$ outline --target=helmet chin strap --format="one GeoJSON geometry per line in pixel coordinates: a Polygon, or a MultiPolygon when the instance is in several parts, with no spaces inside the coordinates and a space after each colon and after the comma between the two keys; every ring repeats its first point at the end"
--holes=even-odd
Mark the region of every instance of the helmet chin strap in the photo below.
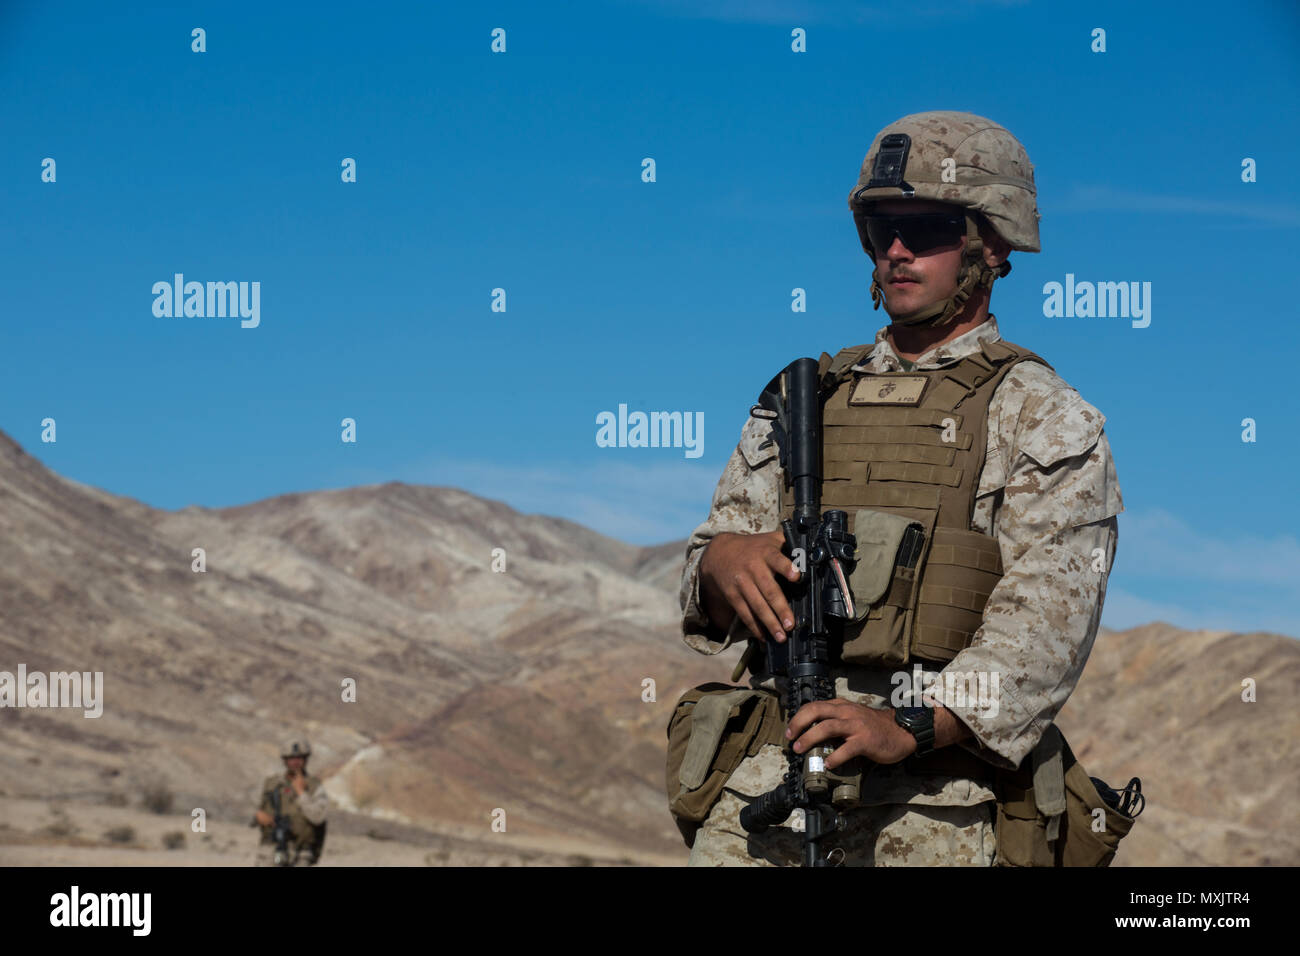
{"type": "MultiPolygon", "coordinates": [[[[966,240],[957,287],[953,295],[916,313],[903,316],[891,316],[894,324],[912,327],[942,327],[951,323],[962,310],[971,295],[981,288],[991,288],[995,279],[1007,275],[1011,270],[1010,262],[1004,261],[996,271],[986,264],[983,257],[984,245],[974,217],[966,214],[966,240]]],[[[879,309],[884,296],[877,269],[872,272],[871,293],[875,309],[879,309]]]]}

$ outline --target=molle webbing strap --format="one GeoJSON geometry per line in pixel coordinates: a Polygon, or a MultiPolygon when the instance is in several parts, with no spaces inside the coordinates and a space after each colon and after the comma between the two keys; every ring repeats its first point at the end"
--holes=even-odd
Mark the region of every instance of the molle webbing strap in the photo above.
{"type": "Polygon", "coordinates": [[[882,461],[878,462],[864,462],[853,460],[834,460],[823,463],[823,477],[826,481],[841,480],[862,482],[892,480],[947,485],[956,487],[960,484],[961,470],[928,463],[882,461]]]}
{"type": "Polygon", "coordinates": [[[974,445],[970,433],[956,432],[956,441],[943,441],[941,427],[930,427],[888,424],[884,425],[852,426],[824,425],[824,432],[828,437],[833,432],[837,444],[868,446],[885,444],[914,446],[918,445],[961,450],[968,450],[974,445]]]}
{"type": "Polygon", "coordinates": [[[900,486],[885,482],[860,484],[843,482],[832,483],[828,482],[823,485],[823,510],[829,510],[833,508],[850,511],[862,508],[885,510],[901,509],[901,513],[912,517],[911,510],[934,511],[939,507],[940,493],[937,487],[912,485],[900,486]]]}
{"type": "Polygon", "coordinates": [[[841,444],[825,448],[823,462],[848,461],[881,462],[910,461],[951,467],[955,459],[956,450],[952,447],[922,446],[898,443],[894,444],[858,445],[841,444]]]}
{"type": "MultiPolygon", "coordinates": [[[[959,428],[962,424],[962,415],[945,409],[927,408],[899,408],[893,418],[894,423],[901,426],[920,427],[942,427],[945,419],[953,418],[959,428]]],[[[828,408],[823,411],[823,425],[851,426],[857,423],[860,417],[854,408],[828,408]]],[[[925,435],[924,431],[912,434],[925,435]]]]}
{"type": "Polygon", "coordinates": [[[960,611],[970,611],[981,613],[987,598],[974,589],[932,584],[925,584],[921,587],[920,604],[949,608],[960,611]]]}
{"type": "Polygon", "coordinates": [[[932,484],[939,484],[958,488],[963,474],[960,468],[939,466],[921,463],[874,462],[870,464],[869,475],[870,480],[878,480],[932,484]]]}
{"type": "Polygon", "coordinates": [[[997,566],[1000,562],[998,551],[990,551],[977,539],[963,540],[961,534],[950,529],[939,528],[936,532],[930,551],[930,560],[959,567],[965,567],[997,574],[997,566]]]}
{"type": "Polygon", "coordinates": [[[1064,739],[1056,725],[1051,724],[1032,753],[1034,798],[1037,809],[1041,815],[1047,818],[1046,837],[1049,843],[1058,839],[1061,820],[1068,806],[1065,790],[1063,749],[1064,739]]]}

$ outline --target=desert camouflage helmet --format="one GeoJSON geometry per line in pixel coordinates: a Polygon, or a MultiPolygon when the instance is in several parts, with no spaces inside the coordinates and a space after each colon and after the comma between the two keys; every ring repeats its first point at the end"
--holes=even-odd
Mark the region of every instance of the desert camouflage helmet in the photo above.
{"type": "Polygon", "coordinates": [[[310,743],[305,738],[291,738],[285,741],[281,748],[281,754],[282,758],[297,756],[308,757],[311,753],[310,743]]]}
{"type": "MultiPolygon", "coordinates": [[[[908,115],[885,127],[874,138],[849,199],[864,251],[872,255],[863,219],[878,201],[893,199],[931,200],[964,207],[967,212],[967,242],[956,294],[918,314],[894,320],[906,325],[943,325],[952,320],[978,286],[991,287],[993,280],[1010,272],[1010,263],[1004,263],[996,272],[985,265],[976,212],[1016,251],[1039,252],[1038,214],[1032,165],[1021,143],[1000,124],[968,112],[932,111],[908,115]]],[[[872,295],[878,309],[882,290],[873,272],[872,295]]]]}

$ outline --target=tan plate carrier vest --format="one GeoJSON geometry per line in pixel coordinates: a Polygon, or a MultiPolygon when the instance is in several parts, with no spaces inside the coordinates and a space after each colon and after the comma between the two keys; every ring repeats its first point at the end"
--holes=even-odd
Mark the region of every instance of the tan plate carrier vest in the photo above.
{"type": "MultiPolygon", "coordinates": [[[[876,587],[856,571],[850,581],[858,603],[856,620],[845,625],[842,659],[848,664],[896,666],[917,659],[945,663],[970,644],[981,623],[985,604],[1004,572],[997,540],[970,528],[978,482],[985,462],[990,398],[1008,371],[1022,360],[1049,364],[1027,349],[1000,341],[981,343],[981,350],[941,369],[875,374],[851,369],[875,348],[865,344],[820,357],[823,386],[836,388],[824,404],[822,510],[844,509],[858,538],[858,569],[879,579],[876,587]],[[913,568],[894,566],[902,530],[915,521],[924,533],[924,549],[913,568]]],[[[793,514],[792,489],[783,480],[780,495],[782,518],[793,514]]]]}

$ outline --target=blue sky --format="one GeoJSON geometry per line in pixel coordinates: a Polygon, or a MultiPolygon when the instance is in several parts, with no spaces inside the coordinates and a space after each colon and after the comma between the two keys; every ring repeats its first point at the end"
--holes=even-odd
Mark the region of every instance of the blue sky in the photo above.
{"type": "Polygon", "coordinates": [[[460,486],[527,511],[562,515],[637,544],[684,538],[699,521],[758,389],[791,358],[870,340],[886,318],[868,299],[869,274],[845,202],[873,133],[899,115],[929,109],[969,109],[1006,125],[1024,142],[1037,170],[1043,253],[1016,255],[992,302],[1005,336],[1038,352],[1105,414],[1126,506],[1104,624],[1122,628],[1158,618],[1186,626],[1300,633],[1296,426],[1300,418],[1295,248],[1300,235],[1295,104],[1300,101],[1300,13],[1287,2],[1161,4],[1013,2],[830,3],[652,0],[619,3],[366,4],[137,3],[0,4],[0,277],[4,292],[0,427],[56,472],[164,508],[233,505],[287,492],[398,480],[460,486]],[[1124,318],[1045,318],[1043,286],[1070,273],[1080,280],[1152,282],[1152,324],[1139,330],[1124,318]],[[597,448],[595,417],[619,407],[704,414],[704,454],[688,459],[681,448],[597,448]],[[242,329],[238,318],[155,317],[153,285],[180,272],[189,280],[260,282],[260,325],[242,329]],[[357,183],[339,181],[343,157],[357,160],[357,183]],[[807,313],[790,312],[793,288],[807,289],[807,313]],[[57,420],[57,443],[40,442],[43,418],[57,420]],[[339,441],[343,417],[356,419],[357,442],[339,441]],[[790,51],[793,28],[807,30],[807,53],[790,51]],[[191,52],[192,28],[206,30],[207,53],[191,52]],[[642,158],[655,159],[657,182],[641,182],[642,158]],[[1256,160],[1258,181],[1241,182],[1243,158],[1256,160]],[[1093,28],[1106,29],[1106,53],[1091,52],[1093,28]],[[492,29],[505,29],[506,53],[491,53],[492,29]],[[1245,417],[1257,420],[1257,442],[1240,440],[1245,417]],[[44,158],[56,160],[57,182],[40,181],[44,158]],[[494,288],[506,289],[506,312],[491,311],[494,288]]]}

